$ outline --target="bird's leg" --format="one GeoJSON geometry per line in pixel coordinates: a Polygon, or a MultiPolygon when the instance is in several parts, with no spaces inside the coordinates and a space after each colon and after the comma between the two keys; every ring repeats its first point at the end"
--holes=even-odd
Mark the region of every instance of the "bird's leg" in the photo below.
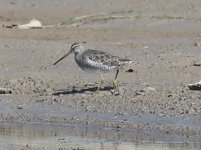
{"type": "Polygon", "coordinates": [[[100,74],[101,80],[101,81],[96,90],[93,94],[93,95],[97,94],[102,87],[103,83],[104,83],[104,79],[102,74],[100,74]]]}
{"type": "Polygon", "coordinates": [[[98,87],[97,90],[100,90],[102,88],[104,81],[103,75],[101,74],[100,73],[101,81],[101,82],[98,87]]]}
{"type": "Polygon", "coordinates": [[[115,79],[113,81],[114,95],[117,91],[119,95],[120,92],[117,84],[117,77],[119,73],[119,70],[117,70],[115,77],[115,79]]]}

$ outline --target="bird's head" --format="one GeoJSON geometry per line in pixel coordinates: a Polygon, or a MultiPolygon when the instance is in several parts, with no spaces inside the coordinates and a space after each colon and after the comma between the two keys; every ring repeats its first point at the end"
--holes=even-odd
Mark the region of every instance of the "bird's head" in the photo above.
{"type": "Polygon", "coordinates": [[[77,43],[73,43],[71,47],[69,52],[62,57],[53,64],[55,65],[62,60],[72,53],[76,54],[84,50],[84,43],[87,43],[85,42],[79,42],[81,43],[75,42],[77,43]]]}
{"type": "Polygon", "coordinates": [[[84,50],[84,43],[87,43],[85,42],[80,42],[82,43],[75,42],[77,43],[73,43],[70,50],[70,53],[74,53],[75,54],[79,53],[79,52],[84,50]]]}

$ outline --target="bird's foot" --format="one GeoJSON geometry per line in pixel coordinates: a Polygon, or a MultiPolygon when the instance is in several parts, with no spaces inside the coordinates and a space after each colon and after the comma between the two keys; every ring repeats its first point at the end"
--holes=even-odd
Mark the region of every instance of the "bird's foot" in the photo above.
{"type": "Polygon", "coordinates": [[[120,95],[120,91],[118,85],[117,86],[117,81],[115,79],[113,82],[113,87],[114,91],[113,94],[116,95],[120,95]]]}
{"type": "Polygon", "coordinates": [[[100,84],[98,86],[95,92],[92,93],[92,96],[94,96],[98,94],[101,88],[102,90],[104,81],[102,80],[100,84]]]}

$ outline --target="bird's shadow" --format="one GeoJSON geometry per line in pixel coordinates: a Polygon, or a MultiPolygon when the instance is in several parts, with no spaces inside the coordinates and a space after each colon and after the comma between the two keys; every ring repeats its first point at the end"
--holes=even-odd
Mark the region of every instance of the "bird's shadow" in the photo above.
{"type": "MultiPolygon", "coordinates": [[[[86,85],[83,87],[76,87],[74,86],[70,88],[58,90],[51,95],[57,96],[60,95],[64,95],[79,94],[85,94],[83,93],[87,94],[91,94],[93,93],[97,90],[97,86],[86,86],[86,85]]],[[[110,91],[112,93],[114,92],[112,91],[113,87],[109,86],[107,86],[105,87],[100,89],[100,91],[110,91]]]]}

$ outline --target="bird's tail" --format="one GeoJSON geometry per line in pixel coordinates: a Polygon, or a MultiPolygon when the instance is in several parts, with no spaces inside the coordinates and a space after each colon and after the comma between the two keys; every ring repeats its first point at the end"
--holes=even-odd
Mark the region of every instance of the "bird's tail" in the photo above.
{"type": "Polygon", "coordinates": [[[120,58],[119,60],[124,64],[129,64],[133,63],[133,60],[128,59],[124,58],[120,58]]]}

